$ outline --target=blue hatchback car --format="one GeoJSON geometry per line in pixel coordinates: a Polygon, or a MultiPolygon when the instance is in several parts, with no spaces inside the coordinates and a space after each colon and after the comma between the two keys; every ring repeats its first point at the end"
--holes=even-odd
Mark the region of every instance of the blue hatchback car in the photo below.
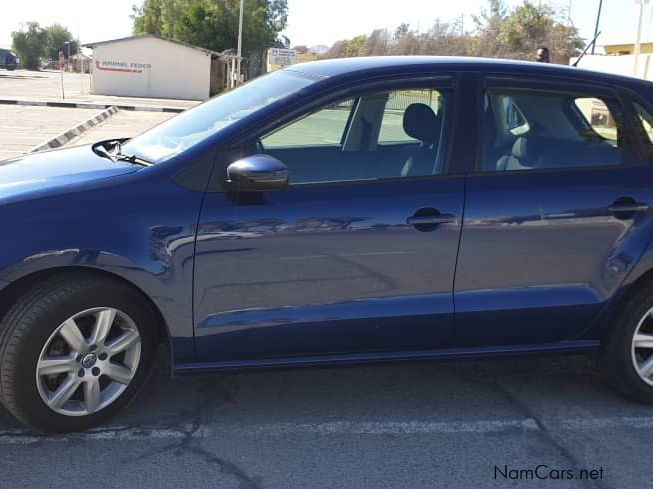
{"type": "Polygon", "coordinates": [[[260,78],[186,112],[130,140],[115,140],[27,156],[0,163],[0,217],[4,238],[0,243],[0,400],[17,419],[36,430],[50,432],[80,430],[103,422],[134,398],[146,379],[158,344],[169,347],[174,374],[204,373],[225,369],[550,352],[598,351],[608,380],[630,398],[647,403],[653,398],[653,83],[558,66],[490,60],[422,57],[386,57],[327,61],[296,65],[260,78]]]}

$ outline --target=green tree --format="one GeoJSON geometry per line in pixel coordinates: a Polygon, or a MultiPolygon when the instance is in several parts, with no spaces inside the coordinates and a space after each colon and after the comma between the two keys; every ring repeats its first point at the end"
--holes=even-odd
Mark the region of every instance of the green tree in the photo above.
{"type": "Polygon", "coordinates": [[[419,54],[430,55],[478,56],[483,57],[523,59],[533,60],[537,47],[544,45],[550,49],[552,62],[567,64],[570,57],[578,54],[583,44],[576,28],[566,25],[559,12],[545,4],[536,6],[531,0],[524,0],[522,5],[509,9],[503,0],[488,0],[488,4],[474,19],[476,29],[472,32],[464,32],[460,18],[453,22],[442,22],[438,19],[430,30],[419,33],[406,23],[400,24],[391,35],[388,31],[378,30],[373,32],[368,36],[358,36],[348,40],[338,40],[323,57],[329,58],[394,54],[399,55],[419,54]]]}
{"type": "Polygon", "coordinates": [[[513,57],[526,58],[533,57],[538,46],[545,45],[549,48],[553,59],[568,58],[583,46],[583,42],[579,36],[576,28],[565,25],[557,21],[554,10],[546,4],[540,5],[535,5],[529,1],[525,1],[523,5],[516,8],[505,20],[502,24],[497,39],[498,44],[502,45],[513,57]]]}
{"type": "Polygon", "coordinates": [[[529,0],[525,0],[522,5],[510,10],[506,6],[503,0],[488,0],[488,8],[483,10],[480,16],[476,17],[477,33],[471,53],[478,56],[513,58],[518,59],[533,59],[537,46],[544,45],[550,49],[552,61],[566,64],[571,56],[576,55],[583,46],[583,42],[575,27],[564,24],[559,17],[559,13],[547,4],[536,5],[529,0]]]}
{"type": "Polygon", "coordinates": [[[365,54],[364,48],[368,37],[364,35],[360,35],[353,38],[347,42],[346,47],[346,53],[348,57],[353,57],[364,56],[365,54]]]}
{"type": "MultiPolygon", "coordinates": [[[[220,51],[237,47],[240,0],[145,0],[140,7],[134,5],[134,34],[154,34],[167,38],[185,42],[216,51],[220,51]]],[[[243,52],[246,57],[270,47],[277,42],[287,45],[287,40],[279,37],[286,26],[288,9],[287,0],[245,0],[243,32],[243,52]]]]}
{"type": "Polygon", "coordinates": [[[37,22],[27,22],[21,25],[21,30],[12,32],[12,39],[13,49],[20,59],[23,66],[28,69],[35,70],[39,69],[41,59],[44,55],[47,36],[46,32],[40,26],[37,22]]]}
{"type": "Polygon", "coordinates": [[[69,30],[65,27],[57,23],[48,26],[44,29],[46,36],[45,57],[51,59],[57,59],[59,51],[62,51],[67,59],[69,52],[71,56],[77,53],[78,49],[78,44],[69,30]]]}

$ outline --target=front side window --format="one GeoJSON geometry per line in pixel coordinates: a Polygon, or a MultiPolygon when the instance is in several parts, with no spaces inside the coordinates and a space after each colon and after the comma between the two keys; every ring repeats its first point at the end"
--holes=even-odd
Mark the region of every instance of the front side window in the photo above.
{"type": "Polygon", "coordinates": [[[265,146],[270,149],[274,148],[310,146],[331,146],[340,144],[355,101],[354,99],[348,99],[332,105],[318,112],[312,114],[268,136],[265,140],[265,146]]]}
{"type": "Polygon", "coordinates": [[[449,109],[450,93],[446,91],[415,89],[371,93],[332,104],[291,123],[263,137],[260,142],[259,149],[277,158],[287,166],[291,185],[376,180],[407,177],[422,177],[443,174],[447,142],[447,116],[449,109]]]}
{"type": "Polygon", "coordinates": [[[412,143],[420,142],[407,134],[403,125],[403,122],[406,110],[410,105],[417,103],[425,105],[431,108],[436,115],[442,109],[441,99],[442,95],[439,91],[428,89],[422,89],[418,90],[401,90],[389,93],[381,124],[379,139],[379,144],[412,143]]]}
{"type": "Polygon", "coordinates": [[[483,124],[483,153],[482,170],[489,172],[512,171],[525,171],[539,169],[590,167],[618,165],[623,163],[624,155],[621,123],[614,111],[615,101],[594,96],[580,96],[570,93],[539,90],[489,90],[485,96],[483,124]]]}

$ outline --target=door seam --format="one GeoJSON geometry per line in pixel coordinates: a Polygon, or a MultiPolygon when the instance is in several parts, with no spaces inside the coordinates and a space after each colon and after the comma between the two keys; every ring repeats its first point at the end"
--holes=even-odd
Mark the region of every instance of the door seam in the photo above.
{"type": "Polygon", "coordinates": [[[452,285],[452,292],[451,290],[453,309],[453,315],[452,324],[455,325],[456,313],[457,313],[455,291],[456,293],[456,283],[457,277],[461,243],[464,230],[465,215],[467,200],[467,182],[468,176],[465,172],[463,182],[463,203],[462,208],[459,234],[454,269],[454,275],[452,285]]]}

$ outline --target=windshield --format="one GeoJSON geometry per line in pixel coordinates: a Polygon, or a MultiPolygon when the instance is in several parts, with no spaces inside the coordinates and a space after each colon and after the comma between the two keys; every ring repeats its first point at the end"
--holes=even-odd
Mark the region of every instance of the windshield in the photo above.
{"type": "Polygon", "coordinates": [[[132,155],[152,163],[160,163],[173,157],[190,147],[252,113],[290,95],[315,82],[315,80],[299,73],[286,71],[278,71],[254,80],[238,88],[210,100],[171,119],[131,140],[122,147],[123,153],[132,155]]]}

